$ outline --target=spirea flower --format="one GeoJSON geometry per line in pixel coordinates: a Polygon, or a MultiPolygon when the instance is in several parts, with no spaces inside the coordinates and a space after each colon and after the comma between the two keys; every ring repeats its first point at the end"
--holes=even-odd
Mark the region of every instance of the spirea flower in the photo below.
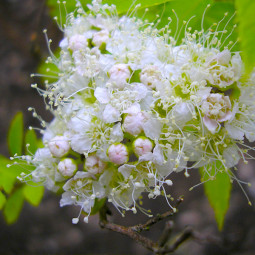
{"type": "MultiPolygon", "coordinates": [[[[36,169],[28,175],[22,175],[20,179],[43,183],[50,190],[63,190],[60,206],[76,204],[86,213],[85,223],[96,202],[101,199],[106,198],[123,214],[124,209],[136,212],[138,198],[145,193],[152,199],[163,194],[171,207],[164,185],[174,186],[174,180],[169,178],[171,173],[184,171],[185,176],[189,176],[189,170],[204,166],[208,173],[215,177],[218,170],[227,172],[232,179],[236,179],[229,168],[236,166],[241,157],[246,163],[245,156],[250,154],[243,144],[245,137],[251,142],[255,141],[255,111],[254,74],[247,80],[242,78],[244,73],[242,60],[238,52],[231,52],[231,43],[227,44],[228,35],[219,30],[193,31],[186,27],[184,37],[180,45],[175,44],[177,39],[167,28],[159,30],[154,26],[134,17],[118,17],[115,6],[102,5],[100,1],[94,0],[86,13],[78,4],[77,14],[71,13],[64,29],[64,38],[60,43],[61,51],[58,59],[54,56],[48,57],[47,62],[55,64],[59,71],[55,81],[51,83],[47,82],[45,91],[34,86],[44,97],[49,110],[55,115],[51,123],[42,122],[44,147],[39,149],[34,155],[23,158],[36,169]],[[219,161],[223,168],[210,172],[209,166],[219,161]]],[[[74,224],[78,222],[79,217],[73,219],[74,224]]]]}

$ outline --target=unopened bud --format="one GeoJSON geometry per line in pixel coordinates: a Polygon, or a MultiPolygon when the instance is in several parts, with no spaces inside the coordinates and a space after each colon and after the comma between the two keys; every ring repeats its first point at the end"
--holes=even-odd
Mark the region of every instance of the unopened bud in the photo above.
{"type": "Polygon", "coordinates": [[[68,153],[70,149],[70,145],[69,142],[67,138],[63,136],[55,136],[49,143],[49,149],[53,156],[58,157],[62,157],[68,153]]]}
{"type": "Polygon", "coordinates": [[[148,138],[144,137],[139,137],[141,138],[137,138],[133,143],[133,148],[134,152],[137,156],[141,156],[147,153],[152,151],[153,147],[153,144],[148,138]]]}
{"type": "Polygon", "coordinates": [[[127,162],[129,158],[129,155],[127,147],[123,144],[119,143],[115,144],[112,144],[108,149],[108,154],[110,161],[116,164],[123,164],[127,162]]]}
{"type": "Polygon", "coordinates": [[[66,159],[61,160],[58,165],[58,169],[61,174],[65,177],[70,177],[74,175],[77,170],[77,165],[73,159],[69,158],[64,158],[66,159]]]}

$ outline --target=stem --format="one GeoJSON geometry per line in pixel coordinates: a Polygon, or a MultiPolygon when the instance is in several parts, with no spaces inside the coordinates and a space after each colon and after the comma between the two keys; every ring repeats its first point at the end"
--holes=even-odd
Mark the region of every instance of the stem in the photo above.
{"type": "MultiPolygon", "coordinates": [[[[173,222],[171,221],[166,222],[165,228],[157,243],[152,240],[141,235],[140,232],[145,230],[149,230],[151,226],[162,220],[163,220],[175,214],[176,212],[175,210],[171,210],[166,212],[162,214],[159,214],[155,217],[147,221],[146,223],[128,227],[123,226],[112,223],[107,220],[107,215],[111,214],[106,204],[99,210],[100,219],[99,223],[100,227],[122,234],[129,237],[151,251],[158,255],[162,255],[172,253],[183,243],[191,237],[200,242],[212,242],[220,246],[220,242],[215,238],[202,235],[194,231],[189,227],[186,228],[171,245],[167,245],[169,239],[171,235],[173,228],[173,222]]],[[[181,196],[177,201],[175,207],[177,208],[183,200],[181,196]]]]}

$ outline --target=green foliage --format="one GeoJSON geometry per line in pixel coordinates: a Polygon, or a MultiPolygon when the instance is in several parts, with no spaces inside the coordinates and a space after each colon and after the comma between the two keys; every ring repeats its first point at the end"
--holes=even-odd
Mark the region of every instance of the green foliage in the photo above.
{"type": "MultiPolygon", "coordinates": [[[[172,31],[172,37],[173,35],[179,44],[184,35],[185,27],[182,21],[189,21],[188,27],[191,27],[193,31],[202,29],[202,19],[204,11],[205,13],[205,17],[203,23],[203,28],[205,31],[211,27],[214,23],[218,23],[224,16],[227,11],[228,15],[219,27],[219,30],[223,30],[224,26],[228,32],[232,31],[234,24],[234,19],[232,18],[228,23],[228,19],[235,13],[234,3],[230,2],[215,2],[212,0],[195,0],[191,1],[187,0],[180,0],[176,1],[170,1],[166,3],[155,6],[150,7],[148,11],[144,17],[144,10],[138,11],[138,16],[146,19],[150,22],[154,22],[157,14],[159,14],[161,22],[158,25],[159,29],[169,24],[169,16],[171,19],[170,28],[172,31]],[[206,7],[210,4],[210,7],[205,11],[206,7]],[[225,27],[226,23],[228,25],[225,27]]],[[[229,37],[226,43],[230,41],[236,42],[237,38],[237,33],[234,31],[229,37]]],[[[238,48],[237,44],[234,49],[237,50],[238,48]]],[[[226,34],[228,37],[228,33],[226,34]]]]}
{"type": "Polygon", "coordinates": [[[11,124],[8,134],[8,143],[10,155],[12,156],[15,154],[21,155],[22,151],[23,135],[23,114],[20,112],[16,114],[16,115],[12,121],[11,124]]]}
{"type": "MultiPolygon", "coordinates": [[[[42,77],[42,80],[46,80],[50,83],[56,82],[58,78],[56,75],[59,71],[58,67],[53,63],[48,62],[46,61],[42,61],[39,66],[38,69],[38,73],[45,75],[45,76],[42,77]]],[[[60,54],[59,48],[56,52],[54,52],[55,57],[58,58],[60,54]]]]}
{"type": "Polygon", "coordinates": [[[25,185],[23,189],[23,194],[25,198],[30,204],[34,206],[38,206],[43,196],[44,191],[44,187],[42,186],[33,186],[25,185]]]}
{"type": "Polygon", "coordinates": [[[3,210],[4,215],[7,223],[10,224],[14,223],[17,219],[21,211],[23,205],[24,199],[23,192],[22,188],[16,190],[11,194],[6,202],[5,206],[3,210]]]}
{"type": "Polygon", "coordinates": [[[224,222],[224,218],[229,206],[229,202],[231,190],[231,184],[230,179],[228,175],[225,171],[223,166],[222,166],[221,162],[218,161],[215,165],[205,166],[204,168],[200,168],[200,173],[202,177],[202,181],[208,181],[204,183],[204,187],[205,193],[214,211],[219,230],[223,230],[222,229],[224,222]],[[213,176],[216,172],[216,168],[220,170],[213,179],[209,176],[213,176]]]}
{"type": "MultiPolygon", "coordinates": [[[[14,223],[17,220],[22,208],[24,200],[28,201],[32,206],[38,206],[43,196],[44,187],[34,187],[21,183],[17,180],[17,176],[21,174],[21,172],[28,172],[29,166],[24,169],[18,163],[22,164],[22,162],[18,159],[14,161],[18,162],[16,164],[11,160],[7,158],[0,154],[0,210],[2,210],[7,223],[10,224],[14,223]]],[[[23,116],[21,112],[18,112],[14,118],[11,123],[8,134],[8,144],[11,156],[17,153],[18,155],[35,153],[40,143],[37,138],[35,132],[32,130],[28,130],[25,134],[24,138],[24,131],[23,116]],[[26,146],[27,143],[31,146],[26,146]]]]}
{"type": "Polygon", "coordinates": [[[34,154],[39,146],[39,142],[37,141],[37,137],[35,131],[33,130],[28,130],[25,135],[25,154],[29,154],[30,153],[34,154]],[[28,145],[30,146],[27,146],[28,145]]]}
{"type": "Polygon", "coordinates": [[[241,47],[242,55],[245,65],[247,74],[248,73],[250,73],[253,69],[255,65],[255,52],[254,48],[255,44],[255,17],[254,13],[255,9],[255,1],[253,0],[236,0],[235,3],[236,3],[237,15],[237,19],[239,23],[238,26],[239,36],[241,47]]]}
{"type": "Polygon", "coordinates": [[[133,9],[134,9],[135,6],[139,4],[140,5],[139,9],[155,6],[166,3],[167,2],[172,1],[174,0],[139,0],[135,1],[131,0],[104,0],[103,3],[106,3],[110,5],[114,4],[117,8],[118,13],[121,14],[125,13],[133,9]]]}
{"type": "Polygon", "coordinates": [[[102,198],[104,199],[99,199],[101,200],[97,199],[96,198],[95,203],[91,211],[91,215],[94,215],[98,213],[99,211],[104,205],[106,201],[106,198],[102,198]]]}
{"type": "MultiPolygon", "coordinates": [[[[59,1],[57,0],[47,0],[47,6],[49,7],[50,15],[53,17],[57,17],[58,21],[61,27],[64,23],[65,24],[67,14],[73,11],[77,8],[76,6],[76,2],[75,0],[71,0],[65,1],[65,3],[64,5],[62,0],[60,4],[58,3],[59,1]]],[[[86,5],[92,2],[89,0],[81,0],[82,5],[86,10],[86,5]]]]}
{"type": "Polygon", "coordinates": [[[6,202],[6,199],[3,193],[1,191],[0,194],[0,209],[1,211],[6,202]]]}

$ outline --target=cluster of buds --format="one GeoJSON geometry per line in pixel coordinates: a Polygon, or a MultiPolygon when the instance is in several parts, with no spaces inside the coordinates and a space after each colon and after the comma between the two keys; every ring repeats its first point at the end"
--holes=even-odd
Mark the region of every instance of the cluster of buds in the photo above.
{"type": "MultiPolygon", "coordinates": [[[[174,184],[168,177],[174,172],[184,171],[187,177],[190,169],[207,166],[219,161],[225,171],[231,176],[230,168],[235,166],[242,157],[244,161],[247,150],[238,146],[246,138],[251,142],[255,141],[255,119],[254,110],[255,94],[250,84],[254,82],[251,78],[244,83],[241,79],[243,72],[243,63],[238,53],[232,52],[229,45],[221,46],[220,39],[224,36],[221,31],[197,32],[192,33],[187,29],[181,45],[176,46],[174,37],[166,30],[163,37],[155,27],[134,17],[118,17],[114,6],[103,5],[98,1],[94,0],[86,13],[79,5],[77,14],[71,13],[64,29],[64,38],[60,43],[60,58],[49,57],[47,61],[55,64],[60,69],[56,81],[50,84],[46,81],[46,91],[40,90],[47,102],[47,107],[54,115],[54,120],[48,124],[44,123],[43,138],[44,147],[39,149],[34,156],[25,159],[36,168],[27,176],[21,175],[24,180],[30,178],[36,182],[42,182],[48,189],[62,191],[61,206],[74,204],[79,205],[88,217],[96,201],[105,198],[122,212],[128,210],[136,212],[137,200],[146,191],[150,199],[163,194],[168,199],[164,186],[174,184]]],[[[73,222],[79,222],[76,217],[73,222]]]]}

